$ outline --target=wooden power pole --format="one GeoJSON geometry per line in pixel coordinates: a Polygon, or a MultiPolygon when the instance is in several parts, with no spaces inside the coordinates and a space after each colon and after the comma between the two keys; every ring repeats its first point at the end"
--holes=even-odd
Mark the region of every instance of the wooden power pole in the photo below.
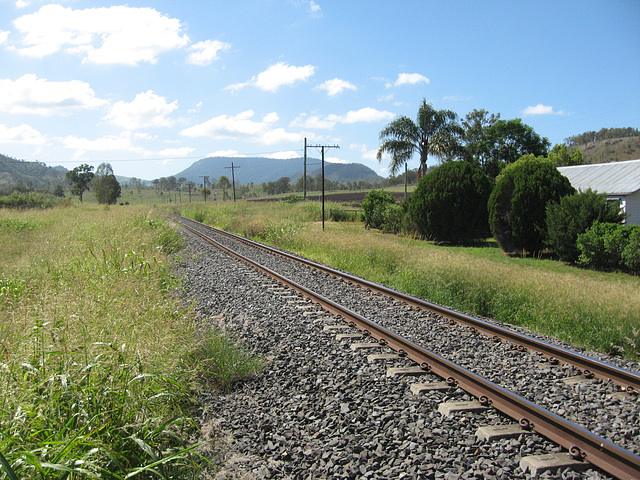
{"type": "Polygon", "coordinates": [[[321,148],[321,152],[322,158],[321,162],[322,166],[321,171],[322,195],[322,226],[323,232],[325,227],[325,148],[341,148],[337,145],[312,145],[308,147],[321,148]]]}

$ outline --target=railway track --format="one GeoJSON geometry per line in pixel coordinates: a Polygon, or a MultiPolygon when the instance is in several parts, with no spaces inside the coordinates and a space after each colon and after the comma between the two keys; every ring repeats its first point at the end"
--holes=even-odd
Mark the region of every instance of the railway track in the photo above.
{"type": "MultiPolygon", "coordinates": [[[[422,342],[394,333],[395,328],[389,328],[356,312],[351,308],[342,305],[267,266],[244,257],[239,251],[245,249],[259,249],[272,257],[272,264],[278,264],[283,257],[289,262],[304,262],[307,275],[316,276],[319,270],[348,286],[341,286],[340,290],[357,285],[386,298],[392,298],[396,303],[437,314],[440,324],[449,325],[451,321],[466,325],[466,337],[485,335],[485,343],[495,345],[498,340],[507,340],[513,347],[502,348],[503,352],[514,351],[525,356],[530,349],[539,352],[547,359],[545,370],[559,367],[550,367],[558,361],[571,365],[573,370],[560,370],[575,373],[573,380],[596,377],[611,390],[615,384],[617,390],[627,397],[625,402],[637,403],[637,397],[632,394],[640,389],[640,377],[637,373],[608,364],[534,338],[517,333],[491,323],[462,314],[348,275],[280,251],[274,253],[266,246],[180,218],[180,223],[195,235],[249,264],[280,283],[312,300],[316,304],[345,320],[364,334],[371,348],[373,344],[389,346],[403,358],[413,361],[422,372],[432,372],[447,380],[446,388],[459,387],[480,401],[466,407],[482,409],[492,406],[517,422],[516,436],[533,430],[565,448],[578,465],[588,462],[617,478],[640,478],[640,458],[634,453],[550,411],[498,384],[421,346],[422,342]],[[233,250],[210,238],[215,235],[235,244],[233,250]]],[[[632,440],[623,446],[635,450],[637,446],[632,440]]]]}

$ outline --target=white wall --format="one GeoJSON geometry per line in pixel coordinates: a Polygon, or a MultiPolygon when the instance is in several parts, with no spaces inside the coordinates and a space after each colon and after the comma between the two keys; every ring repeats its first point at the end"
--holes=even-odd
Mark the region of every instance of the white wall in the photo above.
{"type": "Polygon", "coordinates": [[[625,199],[626,201],[626,212],[629,216],[626,221],[626,224],[640,225],[640,189],[631,195],[627,195],[625,199]]]}

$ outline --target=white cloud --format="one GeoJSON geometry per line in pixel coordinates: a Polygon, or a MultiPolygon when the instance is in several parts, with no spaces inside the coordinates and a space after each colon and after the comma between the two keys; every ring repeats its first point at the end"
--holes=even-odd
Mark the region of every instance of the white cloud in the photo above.
{"type": "Polygon", "coordinates": [[[247,82],[229,85],[226,89],[233,91],[239,90],[248,86],[254,86],[264,91],[275,92],[282,86],[290,86],[301,81],[306,81],[314,75],[315,67],[310,65],[302,66],[291,66],[283,62],[280,62],[271,66],[247,82]]]}
{"type": "Polygon", "coordinates": [[[562,110],[558,111],[554,111],[552,106],[546,106],[542,104],[539,104],[535,106],[530,106],[526,107],[523,111],[523,116],[536,115],[564,115],[564,112],[562,110]]]}
{"type": "Polygon", "coordinates": [[[395,86],[410,85],[421,83],[430,84],[430,79],[420,74],[416,73],[400,73],[397,78],[393,85],[395,86]]]}
{"type": "Polygon", "coordinates": [[[10,33],[9,31],[4,31],[0,30],[0,44],[2,44],[6,42],[10,33]]]}
{"type": "Polygon", "coordinates": [[[322,14],[320,6],[314,1],[312,0],[310,0],[309,5],[311,11],[314,16],[321,16],[322,14]]]}
{"type": "Polygon", "coordinates": [[[208,154],[207,154],[205,158],[214,157],[237,157],[242,158],[246,155],[242,155],[237,152],[237,150],[219,150],[208,154]]]}
{"type": "Polygon", "coordinates": [[[349,111],[346,115],[341,118],[341,122],[346,124],[359,123],[363,122],[368,123],[392,119],[396,116],[392,113],[387,111],[380,111],[370,107],[366,107],[355,111],[349,111]]]}
{"type": "Polygon", "coordinates": [[[357,87],[353,84],[347,81],[337,78],[333,78],[335,79],[325,81],[316,88],[326,90],[329,97],[330,96],[335,96],[347,90],[357,90],[357,87]]]}
{"type": "Polygon", "coordinates": [[[302,138],[299,134],[288,132],[281,128],[273,128],[273,124],[279,119],[276,113],[266,114],[261,121],[252,120],[255,114],[252,109],[233,116],[220,115],[200,124],[184,129],[180,135],[193,138],[198,137],[207,137],[219,139],[231,139],[241,141],[247,141],[269,145],[284,142],[297,142],[302,138]]]}
{"type": "Polygon", "coordinates": [[[279,159],[288,159],[297,158],[301,157],[301,156],[300,152],[292,151],[280,151],[282,152],[277,152],[270,154],[265,155],[266,158],[279,159]]]}
{"type": "Polygon", "coordinates": [[[129,132],[124,132],[118,136],[108,135],[93,139],[78,137],[71,135],[64,137],[59,137],[55,139],[64,147],[75,151],[73,158],[75,160],[81,158],[88,152],[125,152],[148,158],[153,158],[158,157],[162,158],[167,157],[178,158],[188,156],[196,150],[190,147],[181,147],[167,148],[160,150],[149,150],[139,146],[134,145],[131,140],[136,137],[129,132]]]}
{"type": "Polygon", "coordinates": [[[338,157],[325,157],[325,161],[336,164],[345,164],[349,163],[349,161],[338,157]]]}
{"type": "Polygon", "coordinates": [[[215,40],[208,40],[201,42],[197,42],[190,47],[191,52],[188,56],[186,62],[192,64],[202,66],[210,65],[214,61],[218,59],[218,52],[222,50],[228,50],[231,46],[230,44],[215,40]]]}
{"type": "Polygon", "coordinates": [[[173,112],[177,107],[177,100],[170,103],[163,97],[159,96],[149,89],[147,92],[137,94],[134,100],[128,103],[123,101],[119,101],[114,104],[109,114],[103,118],[111,124],[122,127],[128,130],[133,130],[150,127],[169,127],[173,125],[173,120],[169,118],[169,114],[173,112]]]}
{"type": "Polygon", "coordinates": [[[370,107],[366,107],[355,111],[350,111],[343,115],[338,115],[332,114],[322,117],[315,115],[309,116],[302,114],[295,119],[290,125],[297,128],[318,129],[325,129],[330,130],[334,128],[336,124],[369,123],[392,119],[396,116],[392,113],[387,111],[381,111],[370,107]]]}
{"type": "Polygon", "coordinates": [[[360,153],[362,159],[372,161],[377,161],[377,149],[372,150],[368,150],[366,144],[351,144],[349,148],[360,153]]]}
{"type": "Polygon", "coordinates": [[[14,81],[9,79],[0,79],[0,111],[16,114],[32,114],[45,116],[56,115],[68,115],[78,110],[98,108],[108,103],[107,101],[96,98],[94,93],[89,84],[76,80],[62,82],[52,81],[42,78],[38,78],[33,74],[26,74],[14,81]]]}
{"type": "Polygon", "coordinates": [[[295,119],[290,123],[290,126],[295,128],[318,129],[324,129],[329,130],[333,128],[338,121],[338,116],[332,114],[325,117],[324,118],[317,115],[306,116],[308,114],[301,114],[295,119]]]}
{"type": "Polygon", "coordinates": [[[199,112],[201,107],[202,107],[203,103],[201,100],[200,102],[198,102],[194,108],[190,108],[188,111],[188,113],[195,113],[199,112]]]}
{"type": "Polygon", "coordinates": [[[123,6],[77,10],[52,4],[43,6],[37,12],[20,17],[14,21],[15,28],[23,35],[21,48],[17,51],[23,55],[39,58],[61,51],[82,57],[83,62],[102,64],[117,64],[136,65],[141,62],[155,63],[159,54],[185,46],[190,41],[186,35],[181,35],[181,24],[179,20],[170,18],[151,8],[135,8],[123,6]]]}
{"type": "Polygon", "coordinates": [[[180,147],[176,148],[167,148],[157,151],[146,151],[144,156],[163,157],[174,157],[179,158],[188,156],[195,151],[195,148],[189,147],[180,147]]]}
{"type": "Polygon", "coordinates": [[[145,151],[140,147],[135,147],[131,142],[131,138],[129,134],[125,132],[119,136],[112,135],[91,139],[78,137],[71,135],[64,137],[58,137],[57,140],[66,148],[71,149],[76,151],[74,157],[76,159],[82,156],[88,151],[96,151],[100,152],[113,151],[123,151],[134,152],[138,154],[143,155],[145,151]]]}
{"type": "Polygon", "coordinates": [[[23,144],[40,145],[46,143],[46,138],[38,131],[29,125],[23,124],[16,127],[8,127],[4,124],[0,124],[0,144],[16,143],[23,144]]]}

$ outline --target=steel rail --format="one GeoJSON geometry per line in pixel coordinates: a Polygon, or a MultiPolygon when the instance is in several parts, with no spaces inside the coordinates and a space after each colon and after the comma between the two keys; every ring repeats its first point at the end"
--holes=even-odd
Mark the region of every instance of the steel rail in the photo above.
{"type": "Polygon", "coordinates": [[[567,449],[571,456],[589,463],[622,480],[637,480],[640,476],[640,457],[591,432],[464,368],[388,330],[382,326],[246,257],[223,245],[203,233],[183,224],[185,228],[216,247],[258,270],[271,278],[309,298],[327,311],[341,317],[361,330],[366,334],[422,366],[425,371],[431,371],[479,399],[482,404],[493,407],[517,421],[523,426],[532,430],[567,449]]]}
{"type": "Polygon", "coordinates": [[[577,352],[551,344],[535,338],[460,312],[355,276],[318,263],[263,244],[249,239],[193,220],[188,220],[239,241],[298,262],[346,281],[393,298],[420,309],[432,311],[451,320],[465,325],[498,341],[507,341],[514,344],[521,350],[527,349],[539,352],[552,361],[556,360],[576,367],[587,377],[593,376],[604,379],[610,379],[624,390],[630,392],[640,393],[640,374],[592,358],[577,352]]]}

